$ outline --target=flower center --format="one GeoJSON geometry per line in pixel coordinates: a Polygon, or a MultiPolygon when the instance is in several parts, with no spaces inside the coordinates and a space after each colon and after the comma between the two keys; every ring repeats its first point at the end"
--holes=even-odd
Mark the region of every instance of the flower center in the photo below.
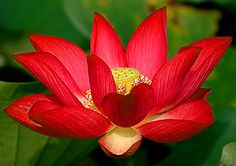
{"type": "Polygon", "coordinates": [[[125,95],[129,94],[132,88],[137,85],[141,83],[144,83],[151,84],[151,81],[146,77],[140,74],[139,71],[133,68],[116,68],[112,69],[112,74],[114,78],[117,90],[117,93],[125,95]]]}
{"type": "MultiPolygon", "coordinates": [[[[141,75],[139,71],[133,68],[114,68],[110,71],[112,71],[112,74],[115,81],[117,93],[124,95],[126,95],[130,93],[131,89],[141,83],[151,84],[151,80],[150,80],[146,77],[142,75],[141,75]]],[[[86,108],[89,108],[99,112],[98,108],[95,105],[92,98],[91,90],[90,89],[86,91],[86,99],[83,104],[86,108]]]]}

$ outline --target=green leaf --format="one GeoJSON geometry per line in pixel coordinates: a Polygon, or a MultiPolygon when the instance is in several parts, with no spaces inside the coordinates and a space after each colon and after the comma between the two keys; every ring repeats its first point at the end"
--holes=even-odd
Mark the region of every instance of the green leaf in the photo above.
{"type": "MultiPolygon", "coordinates": [[[[29,130],[19,124],[11,119],[5,114],[1,111],[0,114],[0,155],[0,165],[25,166],[37,166],[42,165],[51,166],[56,165],[54,166],[74,165],[78,163],[78,161],[87,155],[93,150],[97,147],[96,140],[81,140],[61,139],[44,136],[29,130]]],[[[21,83],[12,83],[4,82],[0,81],[0,110],[3,110],[9,104],[16,99],[26,95],[37,93],[44,93],[49,92],[39,82],[21,83]]]]}
{"type": "Polygon", "coordinates": [[[169,144],[172,150],[169,156],[168,156],[157,166],[176,165],[187,166],[191,165],[192,166],[206,166],[217,165],[220,158],[220,154],[223,146],[228,142],[235,140],[236,136],[236,123],[235,118],[236,114],[236,110],[231,110],[225,109],[227,110],[221,110],[224,116],[220,118],[217,116],[215,117],[217,120],[214,125],[201,134],[189,140],[173,144],[169,144]]]}
{"type": "Polygon", "coordinates": [[[236,142],[232,142],[224,146],[222,153],[221,159],[219,165],[222,166],[232,166],[236,165],[236,157],[235,159],[236,153],[236,142]]]}
{"type": "Polygon", "coordinates": [[[10,35],[14,34],[14,38],[22,35],[23,34],[39,33],[44,34],[52,35],[64,38],[75,42],[79,44],[80,46],[85,47],[88,41],[81,35],[79,36],[75,28],[71,24],[67,18],[63,10],[63,6],[62,0],[49,0],[51,1],[45,0],[36,1],[28,0],[16,0],[12,1],[0,1],[0,26],[1,32],[4,30],[10,33],[7,35],[12,36],[10,35]]]}
{"type": "Polygon", "coordinates": [[[197,9],[190,6],[176,5],[172,6],[167,7],[168,11],[168,32],[168,39],[169,55],[173,55],[182,47],[186,45],[188,45],[197,40],[211,36],[212,36],[217,32],[218,28],[218,22],[221,16],[219,12],[215,10],[207,10],[197,9]]]}

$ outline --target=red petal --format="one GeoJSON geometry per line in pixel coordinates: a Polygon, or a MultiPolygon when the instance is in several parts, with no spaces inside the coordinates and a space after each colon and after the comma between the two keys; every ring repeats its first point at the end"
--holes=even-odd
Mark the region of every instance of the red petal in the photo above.
{"type": "Polygon", "coordinates": [[[11,118],[28,128],[34,131],[38,132],[42,134],[51,136],[62,137],[63,135],[53,130],[51,130],[31,120],[28,115],[29,111],[34,104],[39,101],[50,101],[55,100],[55,97],[51,95],[39,94],[35,94],[37,95],[26,96],[22,98],[17,100],[10,105],[4,110],[6,114],[8,114],[11,118]]]}
{"type": "Polygon", "coordinates": [[[104,61],[102,61],[99,57],[95,56],[88,56],[87,58],[88,64],[88,68],[90,84],[92,96],[94,102],[97,107],[100,108],[103,97],[109,93],[116,92],[116,86],[111,71],[104,61]]]}
{"type": "Polygon", "coordinates": [[[213,113],[212,113],[210,105],[206,102],[202,100],[196,100],[198,101],[193,101],[179,106],[167,112],[152,118],[147,122],[143,125],[137,128],[140,133],[145,137],[154,141],[161,142],[174,142],[179,141],[190,138],[210,126],[214,121],[213,113]]]}
{"type": "Polygon", "coordinates": [[[139,84],[138,86],[134,87],[128,95],[122,95],[115,93],[108,94],[108,95],[104,97],[102,104],[102,110],[105,115],[108,116],[111,121],[115,124],[122,127],[129,127],[134,125],[144,119],[152,107],[153,105],[153,93],[152,89],[149,85],[145,84],[139,84]]]}
{"type": "Polygon", "coordinates": [[[64,66],[69,72],[77,84],[77,85],[83,94],[85,95],[87,90],[89,89],[89,83],[87,67],[86,58],[86,53],[76,45],[66,40],[59,38],[50,36],[36,35],[31,35],[30,38],[32,44],[38,52],[48,52],[54,55],[64,66]]]}
{"type": "Polygon", "coordinates": [[[115,157],[126,157],[130,156],[135,153],[141,143],[141,139],[142,139],[141,135],[136,132],[131,128],[124,128],[116,127],[104,136],[98,140],[101,147],[108,156],[115,157]]]}
{"type": "Polygon", "coordinates": [[[197,91],[205,80],[215,67],[223,55],[226,50],[229,46],[232,40],[231,37],[216,37],[214,38],[209,38],[198,41],[192,44],[192,46],[195,46],[203,48],[202,49],[199,56],[187,75],[184,82],[182,86],[180,95],[179,95],[177,103],[179,103],[187,99],[197,91]]]}
{"type": "Polygon", "coordinates": [[[84,101],[84,97],[80,90],[79,89],[75,81],[71,75],[67,70],[65,67],[56,57],[49,53],[35,53],[29,54],[30,53],[26,54],[22,54],[19,56],[25,56],[25,58],[28,58],[33,60],[39,63],[40,65],[40,62],[45,64],[51,67],[51,68],[58,76],[70,90],[75,96],[81,100],[81,102],[84,101]]]}
{"type": "Polygon", "coordinates": [[[73,107],[59,107],[53,103],[48,103],[47,101],[43,101],[36,104],[35,105],[30,112],[30,118],[42,125],[52,130],[57,131],[63,134],[65,137],[70,138],[91,138],[100,136],[107,132],[111,126],[111,124],[107,118],[95,111],[85,108],[81,106],[73,107]],[[45,109],[45,108],[50,108],[46,110],[45,109]]]}
{"type": "Polygon", "coordinates": [[[126,67],[127,66],[126,62],[125,55],[121,42],[119,38],[114,30],[107,20],[101,15],[95,12],[94,17],[94,22],[92,31],[90,47],[91,47],[91,54],[98,56],[104,61],[105,61],[110,68],[126,67]]]}
{"type": "Polygon", "coordinates": [[[80,105],[78,98],[81,97],[80,92],[77,87],[72,77],[71,76],[59,62],[48,53],[25,53],[27,54],[23,54],[15,55],[14,58],[26,68],[40,81],[49,89],[64,103],[70,105],[80,105]]]}
{"type": "Polygon", "coordinates": [[[127,60],[128,66],[139,70],[142,74],[146,76],[151,80],[152,80],[157,70],[166,62],[167,56],[167,47],[166,24],[166,9],[165,7],[156,11],[147,18],[138,28],[133,35],[128,44],[126,50],[127,60]]]}
{"type": "Polygon", "coordinates": [[[170,60],[164,65],[161,68],[156,74],[152,83],[152,86],[154,90],[155,105],[156,109],[152,110],[151,114],[155,113],[159,111],[163,108],[169,106],[170,106],[175,103],[176,98],[179,93],[184,79],[189,70],[195,61],[200,52],[201,48],[195,47],[185,47],[181,49],[179,53],[170,60]]]}

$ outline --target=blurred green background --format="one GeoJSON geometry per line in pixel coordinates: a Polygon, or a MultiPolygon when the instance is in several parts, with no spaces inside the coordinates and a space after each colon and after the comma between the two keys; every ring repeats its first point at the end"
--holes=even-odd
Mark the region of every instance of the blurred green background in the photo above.
{"type": "MultiPolygon", "coordinates": [[[[125,46],[136,27],[154,10],[167,5],[168,15],[168,35],[169,57],[173,56],[180,47],[187,45],[196,40],[211,36],[236,36],[236,25],[234,25],[236,18],[236,0],[171,0],[167,1],[159,0],[58,0],[0,0],[0,110],[3,110],[6,106],[14,100],[22,96],[34,93],[44,92],[45,88],[39,83],[20,66],[10,57],[14,54],[33,51],[28,38],[29,34],[36,33],[61,37],[69,40],[77,44],[88,53],[89,49],[89,41],[93,18],[94,11],[101,12],[113,24],[122,41],[125,46]]],[[[236,165],[236,143],[229,143],[236,140],[236,64],[236,55],[235,40],[220,63],[203,86],[213,88],[212,93],[209,98],[209,102],[213,105],[216,121],[214,125],[201,134],[187,141],[169,144],[164,144],[154,143],[144,139],[140,149],[135,155],[127,159],[112,159],[107,157],[98,146],[96,140],[80,140],[60,139],[52,138],[40,135],[22,127],[8,117],[1,111],[0,114],[0,166],[76,166],[97,166],[104,165],[127,166],[146,166],[153,165],[168,166],[172,165],[187,166],[211,166],[216,165],[229,166],[236,165]]]]}

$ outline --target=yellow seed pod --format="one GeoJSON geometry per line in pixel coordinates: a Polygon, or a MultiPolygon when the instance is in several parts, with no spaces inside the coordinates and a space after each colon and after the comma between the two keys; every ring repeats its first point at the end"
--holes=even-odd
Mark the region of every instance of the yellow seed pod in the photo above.
{"type": "Polygon", "coordinates": [[[138,70],[131,68],[115,68],[113,69],[112,70],[112,74],[114,78],[117,88],[117,92],[123,94],[128,94],[133,87],[133,85],[134,81],[140,77],[140,74],[138,70]],[[121,88],[123,89],[120,89],[121,88]]]}

